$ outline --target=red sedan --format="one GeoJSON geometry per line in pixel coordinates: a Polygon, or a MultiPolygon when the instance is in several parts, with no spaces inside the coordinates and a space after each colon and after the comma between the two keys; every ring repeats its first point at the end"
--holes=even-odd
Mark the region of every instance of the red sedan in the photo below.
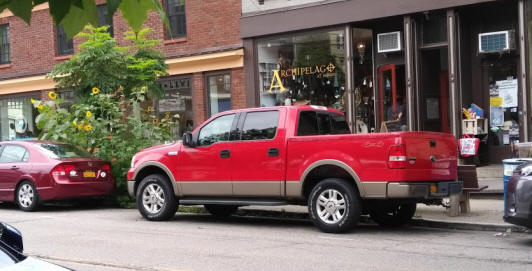
{"type": "Polygon", "coordinates": [[[95,158],[89,153],[69,144],[46,141],[11,141],[7,142],[0,142],[0,201],[16,202],[22,211],[34,211],[41,202],[49,200],[108,195],[114,191],[115,181],[111,174],[111,167],[108,162],[95,158]]]}

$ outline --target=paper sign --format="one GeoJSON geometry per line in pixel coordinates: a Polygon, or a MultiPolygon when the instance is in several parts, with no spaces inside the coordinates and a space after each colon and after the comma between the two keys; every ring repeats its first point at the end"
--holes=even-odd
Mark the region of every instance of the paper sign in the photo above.
{"type": "Polygon", "coordinates": [[[502,126],[504,122],[504,113],[503,108],[499,106],[500,107],[490,107],[490,125],[491,127],[502,126]]]}
{"type": "Polygon", "coordinates": [[[503,102],[503,98],[501,97],[490,97],[490,106],[502,106],[503,102]]]}
{"type": "Polygon", "coordinates": [[[517,79],[512,79],[510,80],[506,80],[496,81],[496,86],[498,87],[499,93],[499,97],[502,97],[503,100],[502,107],[517,107],[518,105],[518,84],[517,79]]]}

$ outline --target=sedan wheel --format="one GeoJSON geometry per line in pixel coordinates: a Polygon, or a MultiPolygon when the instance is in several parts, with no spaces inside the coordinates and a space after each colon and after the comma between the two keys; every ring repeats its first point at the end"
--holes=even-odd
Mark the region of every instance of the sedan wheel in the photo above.
{"type": "Polygon", "coordinates": [[[17,204],[21,210],[26,211],[34,211],[38,206],[39,196],[35,187],[32,183],[28,181],[23,181],[18,187],[16,193],[16,200],[17,204]]]}
{"type": "Polygon", "coordinates": [[[141,182],[137,191],[137,207],[142,215],[144,217],[149,220],[156,221],[168,220],[170,218],[175,214],[178,208],[178,203],[174,194],[174,192],[169,180],[165,176],[158,174],[153,174],[144,178],[141,182]]]}

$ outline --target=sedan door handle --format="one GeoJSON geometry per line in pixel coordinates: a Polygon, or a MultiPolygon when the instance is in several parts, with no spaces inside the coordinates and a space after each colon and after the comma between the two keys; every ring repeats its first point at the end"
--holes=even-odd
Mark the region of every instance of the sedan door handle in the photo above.
{"type": "Polygon", "coordinates": [[[279,155],[279,149],[277,148],[269,148],[268,151],[268,156],[271,157],[275,157],[279,155]]]}
{"type": "Polygon", "coordinates": [[[16,170],[20,168],[17,166],[12,166],[11,169],[14,170],[16,170]]]}
{"type": "Polygon", "coordinates": [[[229,158],[230,156],[230,151],[228,150],[221,150],[220,155],[221,158],[229,158]]]}

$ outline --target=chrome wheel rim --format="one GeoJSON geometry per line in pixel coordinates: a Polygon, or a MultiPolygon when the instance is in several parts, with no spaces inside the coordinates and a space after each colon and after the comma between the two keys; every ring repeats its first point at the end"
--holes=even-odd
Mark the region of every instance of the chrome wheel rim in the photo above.
{"type": "Polygon", "coordinates": [[[34,191],[31,185],[27,184],[23,184],[20,188],[19,190],[18,197],[19,202],[22,207],[27,208],[33,203],[34,197],[34,191]]]}
{"type": "Polygon", "coordinates": [[[155,214],[161,211],[161,209],[165,206],[165,202],[164,191],[162,187],[156,183],[152,183],[147,186],[144,190],[142,196],[142,201],[144,209],[150,213],[155,214]]]}
{"type": "Polygon", "coordinates": [[[317,200],[316,205],[316,209],[320,220],[328,224],[335,224],[342,220],[346,213],[346,204],[344,196],[337,190],[333,189],[328,189],[320,193],[317,200]]]}

